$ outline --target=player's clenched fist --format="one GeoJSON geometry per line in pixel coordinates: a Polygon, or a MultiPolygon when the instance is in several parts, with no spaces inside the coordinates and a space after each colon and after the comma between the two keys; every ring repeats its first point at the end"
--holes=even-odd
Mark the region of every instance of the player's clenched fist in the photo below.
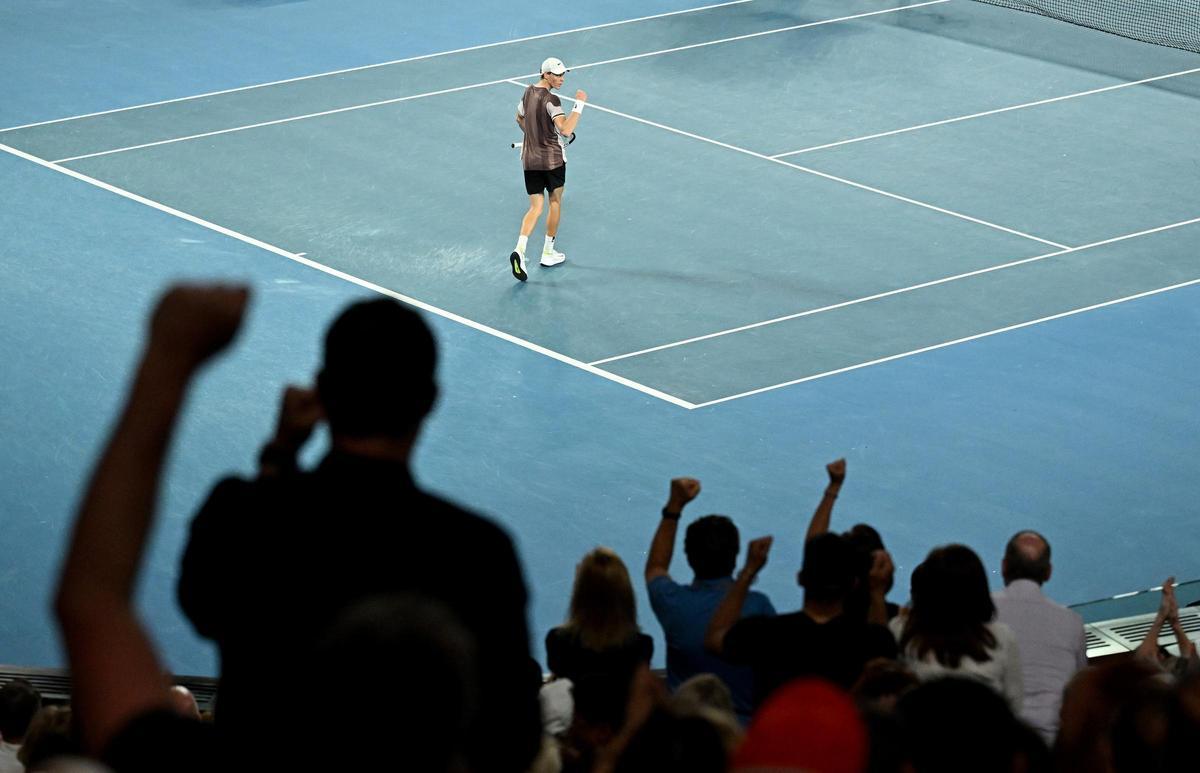
{"type": "Polygon", "coordinates": [[[575,97],[576,100],[586,102],[588,97],[587,93],[583,90],[577,90],[575,97]]]}

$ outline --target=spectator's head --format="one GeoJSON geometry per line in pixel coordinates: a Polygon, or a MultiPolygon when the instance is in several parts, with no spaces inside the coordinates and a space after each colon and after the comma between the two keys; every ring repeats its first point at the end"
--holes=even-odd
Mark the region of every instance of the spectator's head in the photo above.
{"type": "MultiPolygon", "coordinates": [[[[878,531],[869,525],[860,523],[855,525],[844,535],[850,542],[859,556],[861,571],[860,581],[862,590],[866,591],[867,576],[873,564],[875,552],[886,549],[882,539],[878,531]]],[[[894,583],[894,570],[887,580],[885,592],[890,591],[894,583]]]]}
{"type": "Polygon", "coordinates": [[[673,696],[673,703],[679,706],[705,707],[733,715],[736,713],[731,690],[719,676],[709,673],[695,675],[679,685],[673,696]]]}
{"type": "Polygon", "coordinates": [[[1008,541],[1002,564],[1002,576],[1006,585],[1017,580],[1032,580],[1040,585],[1049,580],[1052,571],[1050,546],[1044,537],[1035,531],[1026,530],[1017,533],[1008,541]]]}
{"type": "Polygon", "coordinates": [[[350,608],[340,616],[318,647],[317,657],[338,675],[323,685],[323,690],[315,699],[322,708],[322,731],[331,744],[303,744],[303,754],[325,755],[325,759],[306,759],[306,766],[348,770],[376,768],[380,760],[402,753],[406,769],[436,771],[456,770],[463,760],[468,729],[474,721],[478,690],[476,648],[473,638],[447,606],[427,597],[403,594],[372,597],[350,608]]]}
{"type": "Polygon", "coordinates": [[[702,580],[728,577],[732,574],[740,547],[739,542],[739,532],[730,518],[720,515],[707,515],[691,523],[685,531],[684,550],[689,564],[693,570],[697,579],[702,580]]]}
{"type": "Polygon", "coordinates": [[[995,612],[983,564],[971,549],[963,545],[952,544],[934,549],[914,571],[911,578],[911,605],[900,641],[901,649],[912,646],[920,658],[932,652],[939,663],[956,669],[964,656],[979,662],[990,660],[989,649],[995,646],[995,638],[987,626],[994,616],[995,612]]]}
{"type": "Polygon", "coordinates": [[[57,757],[77,755],[82,751],[73,731],[72,722],[72,714],[70,708],[57,706],[48,706],[41,709],[30,724],[28,732],[18,754],[18,758],[28,771],[37,771],[47,762],[57,757]]]}
{"type": "Polygon", "coordinates": [[[852,699],[837,687],[816,679],[802,679],[790,683],[775,691],[760,708],[752,720],[743,743],[735,756],[732,770],[737,771],[807,771],[813,773],[862,773],[865,769],[868,753],[866,728],[852,699]]]}
{"type": "Polygon", "coordinates": [[[855,552],[849,540],[842,535],[829,532],[819,535],[808,541],[804,548],[803,566],[798,577],[799,584],[805,589],[805,602],[827,603],[832,602],[842,602],[855,586],[858,574],[855,552]]]}
{"type": "Polygon", "coordinates": [[[645,771],[686,771],[697,773],[726,773],[728,762],[726,748],[720,731],[716,725],[702,714],[693,712],[678,712],[661,706],[651,713],[620,754],[614,767],[616,773],[641,773],[645,771]]]}
{"type": "Polygon", "coordinates": [[[1165,712],[1169,689],[1161,679],[1162,673],[1157,666],[1135,658],[1086,669],[1074,675],[1064,691],[1059,732],[1055,747],[1055,754],[1060,770],[1116,771],[1165,770],[1161,763],[1169,725],[1165,712]]]}
{"type": "Polygon", "coordinates": [[[856,700],[864,707],[881,713],[890,713],[900,698],[919,684],[917,677],[906,667],[894,660],[883,658],[878,658],[867,663],[851,691],[856,700]]]}
{"type": "Polygon", "coordinates": [[[41,695],[30,682],[16,677],[0,688],[0,736],[8,743],[21,744],[35,715],[41,707],[41,695]]]}
{"type": "Polygon", "coordinates": [[[584,556],[577,568],[567,627],[578,633],[584,646],[597,651],[624,644],[638,633],[634,593],[627,568],[618,555],[609,548],[598,547],[584,556]]]}
{"type": "Polygon", "coordinates": [[[393,300],[384,298],[356,303],[345,310],[331,326],[326,336],[323,367],[318,376],[318,393],[332,434],[336,437],[401,439],[411,437],[432,408],[437,392],[435,383],[436,347],[431,331],[418,314],[393,300]]]}
{"type": "Polygon", "coordinates": [[[201,714],[196,700],[191,690],[182,685],[173,685],[169,690],[169,697],[172,710],[182,716],[196,720],[201,720],[201,714]]]}
{"type": "Polygon", "coordinates": [[[917,773],[958,773],[963,770],[981,773],[1009,773],[1016,770],[1045,770],[1048,754],[1038,736],[1026,728],[1016,719],[1004,697],[988,686],[975,680],[955,678],[941,678],[924,683],[906,694],[897,705],[897,715],[909,765],[917,773]]]}

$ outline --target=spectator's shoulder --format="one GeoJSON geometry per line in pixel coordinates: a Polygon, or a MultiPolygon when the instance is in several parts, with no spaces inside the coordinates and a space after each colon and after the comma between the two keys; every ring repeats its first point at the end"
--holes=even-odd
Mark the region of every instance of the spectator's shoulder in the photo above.
{"type": "Polygon", "coordinates": [[[1015,645],[1017,641],[1016,635],[1012,628],[1007,624],[994,619],[992,622],[988,623],[988,627],[996,638],[999,644],[1010,644],[1015,645]]]}
{"type": "Polygon", "coordinates": [[[647,582],[647,589],[652,601],[657,597],[664,598],[676,596],[683,587],[671,578],[669,574],[661,574],[656,576],[647,582]]]}
{"type": "Polygon", "coordinates": [[[743,607],[745,617],[760,616],[775,616],[776,611],[768,596],[759,591],[750,591],[747,596],[746,602],[743,607]]]}

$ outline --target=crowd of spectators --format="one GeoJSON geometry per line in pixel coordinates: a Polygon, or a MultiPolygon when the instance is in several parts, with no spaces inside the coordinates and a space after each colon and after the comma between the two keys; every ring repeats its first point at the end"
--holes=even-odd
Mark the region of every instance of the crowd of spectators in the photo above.
{"type": "Polygon", "coordinates": [[[654,643],[642,626],[629,569],[616,552],[600,546],[580,558],[564,623],[545,633],[545,669],[531,658],[523,570],[511,540],[495,522],[420,489],[408,470],[412,448],[437,397],[435,339],[417,314],[390,299],[364,301],[348,308],[327,332],[322,366],[312,387],[284,391],[276,433],[263,447],[256,477],[219,481],[194,517],[179,579],[178,602],[197,632],[218,646],[221,672],[215,711],[202,718],[192,695],[172,684],[134,610],[133,596],[168,449],[194,375],[233,340],[241,325],[249,294],[239,287],[179,286],[164,294],[150,320],[146,344],[121,415],[84,491],[60,580],[55,605],[75,684],[70,707],[44,706],[30,683],[13,679],[0,690],[0,771],[404,770],[467,773],[678,771],[1184,771],[1200,727],[1200,669],[1168,580],[1150,635],[1131,659],[1088,668],[1082,618],[1042,594],[1052,572],[1050,544],[1037,531],[1019,531],[1002,550],[1003,591],[991,594],[982,558],[964,544],[937,545],[913,572],[904,608],[890,601],[895,571],[880,532],[864,523],[839,533],[832,528],[834,505],[847,476],[844,459],[827,465],[828,483],[805,533],[797,599],[771,599],[751,587],[771,556],[772,536],[751,539],[740,571],[741,537],[732,518],[710,513],[687,523],[682,547],[692,577],[672,577],[671,564],[684,510],[701,494],[700,480],[675,478],[649,545],[643,576],[652,611],[665,637],[666,678],[650,672],[654,643]],[[301,469],[297,456],[321,421],[330,429],[330,452],[314,469],[301,469]],[[1159,630],[1169,624],[1181,647],[1176,657],[1158,647],[1159,630]]]}

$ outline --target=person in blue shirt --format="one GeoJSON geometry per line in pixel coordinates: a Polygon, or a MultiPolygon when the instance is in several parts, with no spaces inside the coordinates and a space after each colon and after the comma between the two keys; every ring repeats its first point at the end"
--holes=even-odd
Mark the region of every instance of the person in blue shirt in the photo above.
{"type": "MultiPolygon", "coordinates": [[[[664,631],[666,641],[667,685],[672,691],[695,674],[711,673],[721,678],[730,689],[739,719],[746,723],[752,712],[754,691],[752,671],[747,667],[734,665],[704,649],[704,638],[710,617],[733,583],[732,574],[739,551],[739,533],[732,520],[722,515],[707,515],[689,524],[685,532],[684,551],[694,576],[690,584],[681,584],[672,579],[669,570],[682,511],[700,492],[700,481],[693,478],[677,478],[671,481],[669,498],[652,541],[645,569],[645,578],[651,606],[664,631]]],[[[742,610],[742,617],[773,616],[775,611],[769,599],[762,592],[750,591],[742,610]]]]}

